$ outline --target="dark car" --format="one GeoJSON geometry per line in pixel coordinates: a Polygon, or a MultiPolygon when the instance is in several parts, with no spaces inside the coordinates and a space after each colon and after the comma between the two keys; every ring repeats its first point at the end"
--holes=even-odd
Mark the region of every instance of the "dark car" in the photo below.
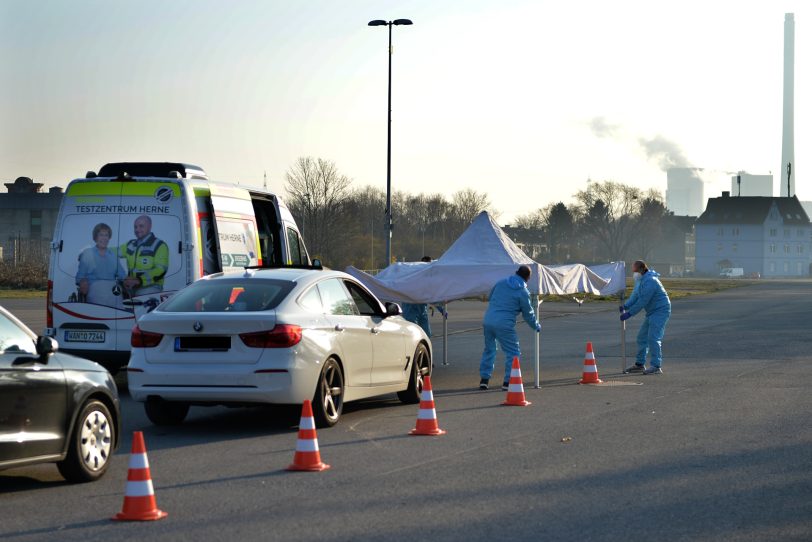
{"type": "Polygon", "coordinates": [[[71,482],[84,482],[96,480],[106,472],[119,440],[120,409],[117,388],[110,374],[95,362],[57,352],[58,344],[53,338],[36,335],[4,308],[0,306],[0,470],[38,463],[56,462],[60,473],[71,482]]]}

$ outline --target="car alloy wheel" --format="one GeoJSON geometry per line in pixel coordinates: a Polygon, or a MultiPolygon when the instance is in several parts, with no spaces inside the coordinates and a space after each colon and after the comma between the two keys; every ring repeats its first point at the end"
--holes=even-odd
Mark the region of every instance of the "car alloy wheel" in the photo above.
{"type": "Polygon", "coordinates": [[[320,376],[319,383],[314,400],[314,413],[317,423],[321,427],[327,427],[335,425],[339,420],[343,407],[344,382],[341,367],[335,359],[329,358],[325,363],[320,376]]]}
{"type": "Polygon", "coordinates": [[[426,346],[421,343],[417,348],[414,355],[411,374],[407,389],[398,393],[398,397],[403,403],[410,404],[415,404],[420,402],[425,377],[431,375],[431,357],[426,346]]]}

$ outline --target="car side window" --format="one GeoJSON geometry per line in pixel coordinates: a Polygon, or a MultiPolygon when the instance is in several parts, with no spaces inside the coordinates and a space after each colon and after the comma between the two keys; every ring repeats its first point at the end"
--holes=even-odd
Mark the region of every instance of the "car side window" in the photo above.
{"type": "Polygon", "coordinates": [[[317,287],[313,287],[299,298],[299,303],[306,311],[317,313],[324,313],[324,307],[317,287]]]}
{"type": "Polygon", "coordinates": [[[36,354],[36,345],[29,335],[13,322],[0,313],[0,352],[7,353],[21,353],[36,354]]]}
{"type": "Polygon", "coordinates": [[[381,315],[381,310],[379,305],[365,290],[355,283],[351,281],[344,281],[345,286],[349,291],[361,315],[370,316],[381,315]]]}
{"type": "Polygon", "coordinates": [[[325,310],[327,314],[336,315],[359,315],[358,309],[354,302],[338,279],[328,279],[318,284],[318,289],[320,293],[325,310]]]}

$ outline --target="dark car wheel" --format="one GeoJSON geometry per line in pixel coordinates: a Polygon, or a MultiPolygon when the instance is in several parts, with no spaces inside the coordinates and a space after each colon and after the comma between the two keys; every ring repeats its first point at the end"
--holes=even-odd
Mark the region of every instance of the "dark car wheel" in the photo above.
{"type": "Polygon", "coordinates": [[[188,413],[190,407],[188,403],[166,401],[162,399],[154,398],[149,398],[145,404],[145,411],[147,416],[152,423],[159,426],[168,426],[181,424],[185,419],[188,413]]]}
{"type": "Polygon", "coordinates": [[[117,436],[113,419],[108,408],[101,402],[97,400],[90,400],[82,408],[77,419],[69,444],[66,458],[57,464],[58,470],[67,481],[74,482],[88,482],[97,480],[106,472],[117,436]]]}
{"type": "Polygon", "coordinates": [[[336,424],[340,418],[343,407],[344,381],[341,367],[335,359],[329,358],[324,364],[313,401],[313,408],[316,425],[321,428],[330,427],[336,424]]]}
{"type": "Polygon", "coordinates": [[[409,384],[407,389],[397,394],[401,402],[408,404],[415,404],[420,402],[423,388],[424,377],[431,374],[431,357],[427,348],[423,343],[420,343],[415,352],[409,384]]]}

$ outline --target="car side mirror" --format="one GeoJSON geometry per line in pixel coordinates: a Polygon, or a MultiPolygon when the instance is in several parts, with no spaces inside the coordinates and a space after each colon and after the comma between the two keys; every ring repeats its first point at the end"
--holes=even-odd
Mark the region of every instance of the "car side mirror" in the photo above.
{"type": "Polygon", "coordinates": [[[402,310],[399,304],[391,302],[386,302],[385,305],[386,312],[386,316],[395,316],[402,315],[402,310]]]}
{"type": "Polygon", "coordinates": [[[38,336],[36,342],[36,351],[40,358],[44,361],[51,355],[57,351],[59,347],[58,342],[54,338],[46,336],[38,336]]]}

